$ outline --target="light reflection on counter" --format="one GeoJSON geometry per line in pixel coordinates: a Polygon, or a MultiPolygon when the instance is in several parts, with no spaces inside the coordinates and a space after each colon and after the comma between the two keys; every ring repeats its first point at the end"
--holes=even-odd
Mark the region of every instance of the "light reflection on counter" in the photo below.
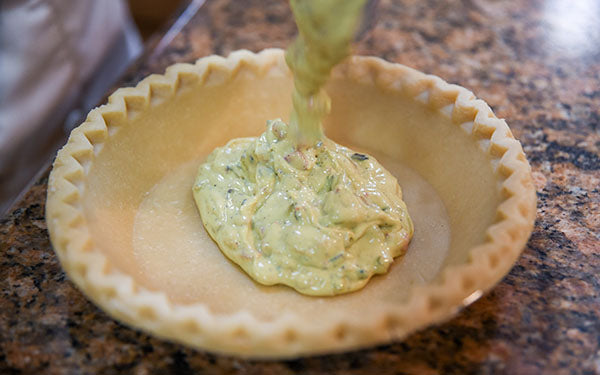
{"type": "Polygon", "coordinates": [[[549,44],[554,48],[567,55],[566,57],[577,57],[594,54],[600,51],[600,1],[596,0],[577,0],[573,1],[557,0],[548,0],[544,5],[543,14],[544,20],[544,26],[548,27],[548,31],[547,36],[549,44]]]}

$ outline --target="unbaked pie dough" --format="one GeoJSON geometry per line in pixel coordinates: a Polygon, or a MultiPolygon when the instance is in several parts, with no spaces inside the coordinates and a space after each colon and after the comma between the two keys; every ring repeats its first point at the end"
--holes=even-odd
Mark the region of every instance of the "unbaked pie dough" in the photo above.
{"type": "Polygon", "coordinates": [[[528,164],[521,147],[503,120],[497,119],[487,105],[465,89],[411,69],[370,57],[352,57],[335,69],[326,89],[332,99],[332,110],[324,125],[329,138],[358,152],[372,155],[402,182],[405,202],[410,206],[416,230],[406,255],[394,263],[387,274],[374,277],[361,291],[333,297],[304,296],[285,286],[264,286],[254,282],[223,256],[205,231],[193,202],[191,189],[199,163],[215,148],[236,137],[256,136],[263,131],[266,120],[281,117],[289,120],[291,77],[280,50],[266,50],[257,54],[239,50],[226,58],[212,56],[198,60],[196,64],[175,64],[163,75],[151,75],[133,88],[117,89],[107,104],[91,111],[85,122],[72,132],[68,142],[58,154],[49,179],[46,218],[52,244],[69,278],[93,301],[119,321],[162,337],[206,350],[256,358],[281,358],[342,351],[400,339],[418,329],[447,319],[496,284],[513,265],[530,235],[535,215],[535,194],[528,164]]]}

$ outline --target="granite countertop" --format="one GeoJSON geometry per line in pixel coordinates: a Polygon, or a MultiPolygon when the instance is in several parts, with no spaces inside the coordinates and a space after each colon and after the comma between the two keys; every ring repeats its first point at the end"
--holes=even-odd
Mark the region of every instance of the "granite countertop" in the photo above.
{"type": "MultiPolygon", "coordinates": [[[[423,330],[398,343],[350,353],[278,362],[248,361],[197,351],[157,339],[120,325],[89,302],[66,278],[50,245],[44,217],[47,170],[0,224],[0,374],[118,374],[208,373],[247,374],[335,373],[346,374],[456,374],[481,373],[532,374],[600,374],[600,27],[600,2],[593,0],[568,1],[552,0],[485,1],[481,0],[380,1],[378,25],[357,44],[357,53],[376,55],[395,62],[399,62],[469,88],[491,105],[498,116],[506,119],[531,161],[538,197],[537,218],[533,234],[517,264],[497,287],[445,324],[423,330]]],[[[242,48],[257,51],[267,47],[285,47],[296,33],[286,1],[254,0],[210,0],[200,7],[201,1],[193,2],[121,83],[130,86],[151,72],[161,72],[173,62],[191,62],[210,53],[223,54],[242,48]]]]}

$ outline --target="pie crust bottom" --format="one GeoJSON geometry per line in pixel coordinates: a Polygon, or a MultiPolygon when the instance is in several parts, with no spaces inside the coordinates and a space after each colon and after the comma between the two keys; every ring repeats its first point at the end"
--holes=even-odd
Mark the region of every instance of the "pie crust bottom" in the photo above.
{"type": "MultiPolygon", "coordinates": [[[[140,205],[133,223],[133,254],[139,269],[139,283],[152,290],[169,290],[170,301],[186,304],[201,300],[209,294],[215,297],[210,306],[212,312],[220,314],[231,314],[244,309],[262,319],[271,320],[282,314],[293,312],[308,316],[313,313],[331,320],[344,311],[357,311],[358,306],[368,307],[371,301],[396,301],[407,298],[411,286],[430,281],[438,273],[450,245],[450,225],[442,200],[428,183],[415,172],[391,159],[387,160],[378,155],[377,159],[402,182],[404,200],[414,213],[413,220],[418,230],[410,249],[403,257],[396,258],[388,273],[383,276],[374,276],[362,290],[349,294],[348,298],[338,297],[310,298],[286,286],[265,286],[255,282],[239,267],[224,256],[204,228],[190,192],[199,164],[196,160],[184,164],[160,180],[149,192],[140,205]]],[[[365,309],[364,314],[374,313],[365,309]]],[[[379,309],[381,305],[372,307],[379,309]]]]}

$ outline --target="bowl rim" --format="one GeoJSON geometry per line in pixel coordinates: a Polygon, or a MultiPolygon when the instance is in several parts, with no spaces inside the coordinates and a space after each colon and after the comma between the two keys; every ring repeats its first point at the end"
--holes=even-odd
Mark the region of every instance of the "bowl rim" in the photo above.
{"type": "Polygon", "coordinates": [[[269,321],[259,319],[246,310],[225,316],[213,313],[201,302],[190,305],[172,303],[163,291],[152,291],[137,285],[133,277],[109,265],[111,261],[100,251],[95,249],[83,210],[82,199],[86,177],[98,149],[122,126],[117,124],[155,104],[153,97],[168,91],[173,98],[182,87],[204,84],[211,75],[216,73],[231,79],[244,69],[260,75],[272,69],[287,71],[281,49],[267,49],[257,53],[242,50],[233,52],[226,58],[215,55],[199,59],[195,64],[175,64],[167,68],[165,74],[146,77],[134,87],[120,88],[109,97],[108,103],[92,110],[82,124],[73,130],[65,146],[58,152],[49,178],[46,209],[46,216],[51,242],[64,270],[79,289],[90,299],[117,320],[164,338],[180,342],[199,349],[254,358],[286,358],[343,351],[401,339],[420,328],[447,320],[499,282],[517,260],[532,231],[536,212],[536,196],[530,168],[520,143],[514,138],[505,121],[497,118],[487,104],[465,88],[444,82],[441,78],[375,57],[353,56],[335,70],[335,76],[373,84],[389,90],[400,91],[444,114],[476,140],[487,140],[486,150],[495,172],[500,175],[502,200],[497,209],[497,221],[487,229],[485,242],[470,249],[466,263],[447,266],[434,282],[414,287],[405,303],[387,309],[378,316],[360,323],[341,320],[327,330],[313,328],[292,314],[285,314],[269,321]]]}

